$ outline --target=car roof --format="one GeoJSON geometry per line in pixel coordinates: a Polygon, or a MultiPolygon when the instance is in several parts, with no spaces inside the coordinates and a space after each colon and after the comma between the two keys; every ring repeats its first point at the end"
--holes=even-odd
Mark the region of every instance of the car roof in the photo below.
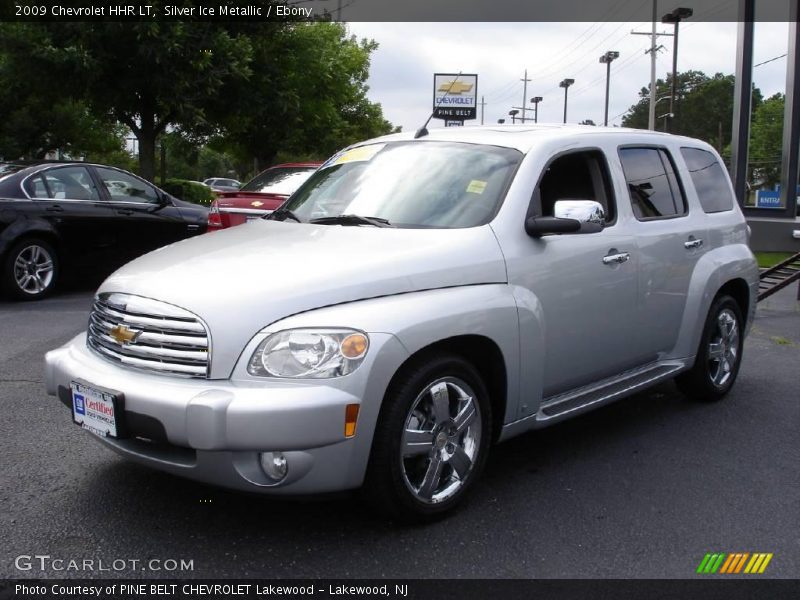
{"type": "Polygon", "coordinates": [[[317,168],[323,164],[322,162],[295,162],[293,163],[287,163],[277,164],[270,167],[267,169],[282,168],[317,168]]]}
{"type": "Polygon", "coordinates": [[[652,143],[664,143],[668,140],[680,139],[698,146],[709,147],[706,143],[695,139],[654,131],[628,128],[554,123],[537,124],[495,125],[430,128],[428,134],[415,139],[415,132],[406,132],[379,137],[356,145],[398,141],[446,141],[481,144],[513,148],[526,153],[543,142],[553,140],[584,142],[600,137],[629,138],[635,137],[639,143],[644,139],[652,143]]]}
{"type": "Polygon", "coordinates": [[[9,164],[21,167],[16,173],[26,175],[46,167],[73,166],[85,166],[89,165],[93,166],[110,168],[126,172],[124,169],[107,165],[82,161],[69,160],[58,160],[36,159],[30,160],[27,159],[23,160],[14,160],[0,161],[3,164],[9,164]]]}

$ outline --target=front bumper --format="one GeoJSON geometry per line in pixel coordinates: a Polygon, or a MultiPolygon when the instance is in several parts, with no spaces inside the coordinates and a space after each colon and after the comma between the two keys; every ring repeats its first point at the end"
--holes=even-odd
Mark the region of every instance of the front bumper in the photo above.
{"type": "Polygon", "coordinates": [[[235,489],[268,493],[301,494],[357,488],[363,480],[375,423],[386,382],[368,376],[379,356],[394,355],[403,348],[391,335],[371,335],[371,361],[367,361],[353,374],[338,379],[295,381],[268,379],[199,380],[157,375],[126,369],[100,358],[86,347],[85,334],[80,334],[63,346],[46,354],[46,390],[71,408],[70,382],[79,379],[91,385],[118,391],[124,398],[124,417],[129,435],[122,439],[106,438],[88,433],[101,443],[129,459],[168,472],[200,481],[235,489]],[[259,452],[278,451],[283,452],[289,465],[287,477],[277,485],[266,476],[259,465],[259,452]],[[355,438],[344,438],[345,408],[348,404],[361,404],[355,438]]]}

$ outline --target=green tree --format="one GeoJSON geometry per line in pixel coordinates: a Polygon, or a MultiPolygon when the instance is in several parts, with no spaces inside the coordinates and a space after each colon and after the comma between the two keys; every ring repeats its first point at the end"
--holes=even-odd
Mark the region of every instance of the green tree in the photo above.
{"type": "Polygon", "coordinates": [[[784,109],[785,99],[783,94],[777,93],[761,103],[753,115],[749,152],[749,164],[751,171],[751,181],[761,185],[770,187],[779,182],[782,150],[782,144],[784,109]]]}
{"type": "MultiPolygon", "coordinates": [[[[675,115],[670,125],[670,132],[703,140],[716,147],[721,153],[731,142],[735,76],[716,73],[712,78],[699,71],[678,72],[674,110],[675,115]]],[[[632,106],[622,120],[622,126],[646,129],[648,125],[649,109],[649,87],[643,87],[640,92],[640,101],[632,106]]],[[[672,79],[671,75],[664,79],[658,79],[656,84],[657,98],[665,98],[657,103],[656,116],[668,113],[672,79]]],[[[753,100],[753,109],[757,108],[762,99],[761,91],[754,87],[753,100]]],[[[665,130],[665,119],[657,119],[656,130],[665,130]]]]}
{"type": "Polygon", "coordinates": [[[76,157],[92,154],[112,153],[122,148],[124,132],[114,127],[113,119],[93,113],[85,100],[56,93],[69,83],[69,69],[61,68],[71,60],[68,55],[54,53],[47,30],[25,23],[0,23],[0,106],[4,107],[3,116],[0,120],[0,156],[7,159],[28,158],[42,158],[49,153],[58,150],[65,155],[76,157]],[[47,67],[54,62],[61,63],[53,69],[47,67]]]}
{"type": "Polygon", "coordinates": [[[189,137],[176,130],[163,135],[160,142],[166,146],[166,172],[168,178],[175,178],[201,181],[209,177],[220,176],[232,176],[236,178],[238,174],[234,158],[227,153],[216,150],[204,141],[189,137]]]}
{"type": "MultiPolygon", "coordinates": [[[[311,24],[250,21],[220,23],[152,22],[55,23],[0,23],[0,90],[9,83],[22,100],[17,129],[7,129],[6,140],[18,140],[13,152],[40,152],[39,147],[68,147],[114,129],[111,123],[124,124],[139,141],[139,174],[152,180],[155,174],[157,141],[168,129],[201,146],[211,139],[225,139],[225,146],[215,141],[214,150],[230,149],[242,164],[261,166],[271,163],[278,154],[323,157],[351,142],[391,131],[393,127],[383,117],[381,107],[366,98],[370,54],[376,47],[375,42],[349,37],[344,25],[325,22],[311,24]],[[48,107],[52,116],[40,131],[25,137],[17,131],[48,107]],[[61,103],[70,110],[56,120],[61,103]]],[[[192,165],[201,159],[189,157],[192,165]]]]}
{"type": "Polygon", "coordinates": [[[89,109],[92,116],[103,121],[113,120],[125,125],[138,140],[140,174],[147,179],[154,178],[156,141],[171,123],[194,128],[209,127],[204,116],[210,105],[222,102],[220,91],[233,80],[250,76],[251,39],[224,24],[204,22],[105,22],[101,24],[74,22],[35,23],[1,23],[0,38],[10,37],[15,43],[2,43],[2,63],[18,76],[19,85],[30,89],[44,101],[77,102],[89,109]],[[50,88],[31,82],[32,75],[42,75],[50,88]]]}
{"type": "Polygon", "coordinates": [[[258,75],[239,83],[239,89],[231,90],[230,97],[237,99],[235,111],[227,107],[220,119],[226,132],[227,145],[240,157],[255,158],[258,169],[272,164],[279,153],[284,156],[325,158],[335,151],[353,142],[393,131],[393,126],[384,119],[381,107],[367,98],[370,55],[377,47],[376,42],[348,36],[346,26],[336,23],[322,22],[318,23],[295,23],[287,26],[274,36],[259,38],[254,47],[254,62],[259,65],[258,75]]]}

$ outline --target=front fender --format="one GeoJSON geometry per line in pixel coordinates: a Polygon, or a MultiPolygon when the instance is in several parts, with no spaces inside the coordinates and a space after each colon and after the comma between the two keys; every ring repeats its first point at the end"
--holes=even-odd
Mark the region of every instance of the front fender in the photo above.
{"type": "MultiPolygon", "coordinates": [[[[462,335],[475,335],[487,337],[498,346],[505,362],[508,386],[507,407],[504,423],[516,419],[519,396],[520,362],[520,319],[512,288],[505,284],[486,284],[429,290],[359,301],[313,310],[286,318],[269,326],[265,333],[300,327],[352,327],[371,334],[382,333],[395,337],[410,356],[439,341],[462,335]]],[[[392,368],[392,374],[402,365],[401,361],[392,368]]]]}
{"type": "Polygon", "coordinates": [[[720,247],[705,253],[698,261],[691,278],[687,300],[681,324],[680,333],[672,354],[674,358],[690,358],[696,355],[709,309],[712,302],[717,293],[727,282],[737,279],[742,279],[747,282],[749,291],[749,306],[746,321],[745,335],[750,330],[756,309],[759,271],[754,256],[746,244],[732,244],[720,247]]]}
{"type": "MultiPolygon", "coordinates": [[[[486,284],[421,291],[353,302],[312,310],[285,318],[272,324],[251,340],[234,370],[234,379],[246,376],[246,364],[256,347],[267,335],[282,330],[305,327],[348,327],[368,332],[371,346],[364,364],[351,375],[327,381],[332,385],[340,386],[362,400],[355,442],[357,447],[351,456],[349,480],[356,485],[363,479],[382,402],[392,377],[413,354],[437,342],[460,335],[484,335],[498,346],[506,366],[507,382],[506,413],[502,416],[504,424],[518,419],[520,392],[520,319],[513,289],[505,284],[486,284]]],[[[522,321],[530,328],[536,320],[526,316],[522,321]]],[[[526,367],[526,382],[531,383],[530,373],[537,371],[526,367]]],[[[530,347],[533,334],[529,331],[524,347],[530,347]]],[[[522,311],[527,314],[529,310],[523,306],[522,311]]]]}

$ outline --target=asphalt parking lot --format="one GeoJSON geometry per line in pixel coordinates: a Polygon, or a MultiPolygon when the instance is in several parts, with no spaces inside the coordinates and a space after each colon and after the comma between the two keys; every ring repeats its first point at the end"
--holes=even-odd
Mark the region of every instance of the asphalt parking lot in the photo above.
{"type": "Polygon", "coordinates": [[[353,494],[313,501],[282,501],[222,491],[129,464],[101,447],[72,423],[67,409],[43,390],[43,355],[84,328],[91,296],[89,289],[73,289],[38,303],[19,304],[0,301],[0,512],[0,578],[90,576],[94,575],[46,569],[17,570],[14,560],[21,555],[46,555],[67,560],[192,560],[192,572],[122,570],[101,576],[212,577],[594,578],[695,578],[695,570],[706,552],[771,552],[775,555],[763,577],[797,577],[800,572],[800,405],[800,311],[795,285],[761,304],[753,332],[747,341],[742,371],[733,392],[722,403],[707,405],[686,402],[670,383],[561,425],[517,438],[493,449],[486,471],[469,503],[450,519],[424,527],[401,527],[372,516],[353,494]]]}

